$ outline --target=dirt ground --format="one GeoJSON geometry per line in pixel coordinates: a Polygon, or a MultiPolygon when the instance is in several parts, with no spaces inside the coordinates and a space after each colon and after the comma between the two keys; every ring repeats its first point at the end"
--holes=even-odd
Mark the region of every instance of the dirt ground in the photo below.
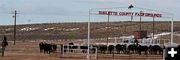
{"type": "MultiPolygon", "coordinates": [[[[20,42],[16,43],[16,45],[13,45],[13,43],[9,43],[9,46],[7,48],[5,52],[5,56],[4,57],[0,57],[0,60],[87,60],[86,57],[85,53],[84,55],[79,55],[73,54],[75,55],[70,54],[66,54],[66,57],[60,58],[57,52],[57,54],[50,54],[50,55],[48,54],[40,53],[38,47],[38,43],[31,42],[27,42],[21,43],[23,42],[20,42]]],[[[98,59],[96,59],[92,57],[90,60],[153,60],[151,59],[156,60],[162,60],[162,56],[160,55],[146,55],[149,57],[147,57],[144,55],[135,55],[137,54],[127,55],[123,54],[119,55],[120,54],[115,54],[115,55],[114,59],[112,56],[114,55],[110,54],[98,54],[98,59]]]]}

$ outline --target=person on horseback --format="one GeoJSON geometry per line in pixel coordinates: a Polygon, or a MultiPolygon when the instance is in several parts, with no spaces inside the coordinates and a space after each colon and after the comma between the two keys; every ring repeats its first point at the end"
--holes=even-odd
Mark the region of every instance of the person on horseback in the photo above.
{"type": "Polygon", "coordinates": [[[6,47],[8,46],[7,37],[5,35],[1,44],[2,48],[2,56],[4,56],[4,52],[6,47]]]}
{"type": "Polygon", "coordinates": [[[137,39],[136,40],[135,38],[134,43],[137,47],[139,44],[137,43],[139,43],[137,39]]]}

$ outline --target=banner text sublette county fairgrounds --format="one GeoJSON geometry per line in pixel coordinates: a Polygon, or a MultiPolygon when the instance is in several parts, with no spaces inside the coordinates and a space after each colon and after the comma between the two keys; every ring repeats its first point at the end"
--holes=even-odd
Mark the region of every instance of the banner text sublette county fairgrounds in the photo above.
{"type": "Polygon", "coordinates": [[[162,14],[155,13],[151,13],[137,12],[121,12],[107,11],[99,11],[99,13],[97,14],[104,15],[109,15],[122,16],[138,16],[151,17],[156,17],[161,18],[162,16],[162,14]]]}

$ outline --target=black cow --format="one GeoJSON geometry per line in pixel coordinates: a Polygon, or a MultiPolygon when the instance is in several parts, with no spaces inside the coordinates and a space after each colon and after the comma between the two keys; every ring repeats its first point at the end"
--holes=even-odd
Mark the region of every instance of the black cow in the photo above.
{"type": "Polygon", "coordinates": [[[55,52],[57,49],[57,45],[55,44],[51,44],[52,51],[50,52],[55,52]]]}
{"type": "Polygon", "coordinates": [[[107,45],[99,45],[98,47],[98,51],[99,49],[101,53],[105,53],[105,52],[107,49],[107,45]]]}
{"type": "Polygon", "coordinates": [[[66,50],[68,47],[66,44],[63,48],[65,49],[64,52],[67,52],[67,50],[66,50]]]}
{"type": "Polygon", "coordinates": [[[115,47],[118,54],[122,53],[126,53],[126,45],[123,45],[117,44],[115,47]]]}
{"type": "Polygon", "coordinates": [[[55,44],[51,44],[40,42],[42,43],[39,43],[40,52],[42,52],[50,54],[52,52],[56,51],[57,49],[57,45],[55,44]]]}
{"type": "MultiPolygon", "coordinates": [[[[78,49],[78,46],[71,45],[70,44],[69,49],[78,49]]],[[[70,52],[74,52],[74,50],[70,50],[70,52]]]]}
{"type": "Polygon", "coordinates": [[[93,45],[91,46],[90,47],[90,53],[95,53],[96,52],[96,48],[98,48],[98,46],[97,45],[93,45]]]}
{"type": "Polygon", "coordinates": [[[40,52],[42,53],[44,50],[43,45],[45,44],[42,42],[39,43],[40,52]]]}
{"type": "Polygon", "coordinates": [[[143,53],[144,51],[145,55],[147,55],[148,47],[149,46],[143,46],[139,45],[138,48],[138,52],[140,56],[142,51],[143,53]]]}
{"type": "Polygon", "coordinates": [[[109,53],[111,54],[114,49],[114,45],[109,45],[108,48],[109,53]]]}
{"type": "Polygon", "coordinates": [[[85,53],[87,52],[88,46],[80,46],[80,49],[82,49],[82,52],[85,53]]]}
{"type": "Polygon", "coordinates": [[[149,53],[152,54],[156,54],[157,56],[158,53],[161,54],[163,53],[163,47],[162,49],[159,45],[155,45],[153,46],[149,46],[149,53]]]}
{"type": "Polygon", "coordinates": [[[137,53],[138,47],[136,44],[132,44],[128,46],[128,53],[137,53]]]}
{"type": "Polygon", "coordinates": [[[50,54],[50,53],[52,49],[50,44],[45,43],[43,49],[44,47],[44,53],[46,53],[50,54]]]}

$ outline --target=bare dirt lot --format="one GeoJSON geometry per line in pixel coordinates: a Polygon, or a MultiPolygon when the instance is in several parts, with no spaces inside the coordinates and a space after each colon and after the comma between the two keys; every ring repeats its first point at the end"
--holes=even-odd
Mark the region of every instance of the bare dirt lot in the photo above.
{"type": "MultiPolygon", "coordinates": [[[[13,45],[13,43],[9,43],[9,45],[6,50],[5,55],[4,57],[0,57],[0,60],[87,60],[85,56],[87,55],[83,54],[85,55],[79,55],[73,54],[75,55],[70,55],[66,54],[66,57],[60,58],[58,54],[59,53],[53,54],[48,55],[50,54],[48,54],[40,53],[38,47],[38,43],[31,42],[27,42],[23,43],[22,42],[18,42],[18,43],[15,44],[17,45],[13,45]]],[[[126,54],[115,54],[115,55],[114,59],[112,56],[114,55],[110,54],[98,54],[98,59],[96,59],[92,57],[90,60],[153,60],[151,59],[156,60],[162,60],[162,56],[160,55],[144,55],[130,54],[132,55],[126,54]]]]}

